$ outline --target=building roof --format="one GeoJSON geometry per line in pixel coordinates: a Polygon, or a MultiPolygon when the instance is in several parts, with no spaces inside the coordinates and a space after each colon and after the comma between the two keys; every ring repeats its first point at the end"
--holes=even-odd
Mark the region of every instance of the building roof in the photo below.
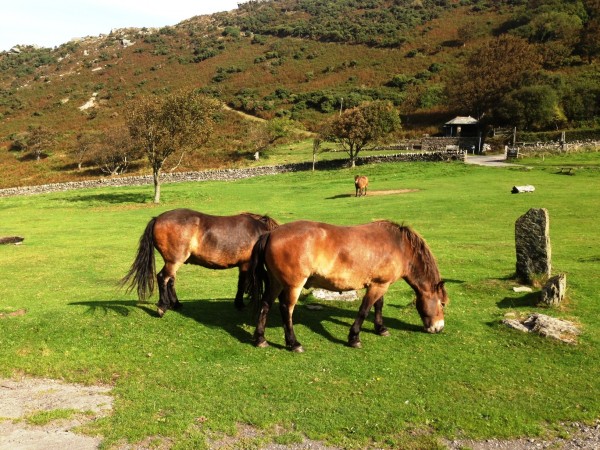
{"type": "Polygon", "coordinates": [[[445,125],[473,125],[478,124],[478,120],[470,116],[465,117],[463,116],[458,116],[453,119],[445,123],[445,125]]]}

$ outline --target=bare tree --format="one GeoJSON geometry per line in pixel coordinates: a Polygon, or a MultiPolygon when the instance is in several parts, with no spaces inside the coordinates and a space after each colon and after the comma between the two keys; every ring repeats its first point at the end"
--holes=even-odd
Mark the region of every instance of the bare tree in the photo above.
{"type": "Polygon", "coordinates": [[[135,147],[139,148],[146,156],[152,169],[154,181],[154,203],[160,203],[160,175],[166,161],[171,158],[180,160],[185,152],[197,150],[199,146],[206,142],[212,132],[213,122],[213,117],[219,107],[216,101],[192,91],[170,94],[165,97],[145,97],[133,102],[127,110],[127,125],[135,147]]]}
{"type": "Polygon", "coordinates": [[[77,162],[77,166],[78,170],[81,170],[84,162],[90,155],[95,146],[99,139],[98,133],[86,132],[82,132],[77,135],[75,143],[71,150],[72,155],[74,156],[77,162]]]}
{"type": "Polygon", "coordinates": [[[121,174],[126,172],[132,162],[141,156],[141,152],[137,150],[132,144],[131,138],[126,127],[122,126],[117,126],[105,130],[96,140],[91,146],[91,158],[102,172],[112,176],[121,174]]]}
{"type": "Polygon", "coordinates": [[[41,126],[29,126],[26,142],[26,149],[32,152],[38,162],[46,150],[53,144],[55,137],[54,133],[45,127],[41,126]]]}

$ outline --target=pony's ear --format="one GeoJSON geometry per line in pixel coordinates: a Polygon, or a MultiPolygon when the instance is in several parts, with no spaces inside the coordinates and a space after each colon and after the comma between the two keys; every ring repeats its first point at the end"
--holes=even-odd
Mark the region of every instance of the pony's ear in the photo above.
{"type": "Polygon", "coordinates": [[[444,307],[448,304],[449,300],[447,294],[445,290],[445,281],[443,280],[436,284],[436,290],[441,293],[441,294],[443,298],[441,300],[443,308],[444,307]]]}

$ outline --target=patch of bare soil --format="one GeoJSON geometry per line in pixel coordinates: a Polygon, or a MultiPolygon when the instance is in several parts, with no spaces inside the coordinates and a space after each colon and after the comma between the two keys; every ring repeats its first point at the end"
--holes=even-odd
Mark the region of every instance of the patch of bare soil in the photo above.
{"type": "Polygon", "coordinates": [[[19,310],[7,313],[0,313],[0,319],[11,317],[15,317],[22,316],[26,314],[26,310],[22,309],[19,309],[19,310]]]}
{"type": "Polygon", "coordinates": [[[600,449],[600,418],[594,425],[587,425],[579,423],[563,424],[564,430],[568,435],[568,438],[558,438],[547,440],[530,438],[526,438],[510,440],[503,440],[491,439],[482,441],[466,440],[458,440],[445,442],[449,450],[459,450],[463,449],[478,450],[533,450],[541,449],[564,450],[596,450],[600,449]]]}
{"type": "Polygon", "coordinates": [[[97,449],[101,441],[101,437],[94,437],[78,434],[72,430],[85,423],[109,414],[112,409],[112,400],[109,387],[74,385],[53,380],[24,378],[19,380],[0,379],[0,450],[61,450],[68,448],[80,450],[97,449]],[[45,412],[51,412],[58,410],[68,410],[73,412],[68,419],[54,420],[44,425],[36,426],[27,422],[26,418],[45,412]]]}

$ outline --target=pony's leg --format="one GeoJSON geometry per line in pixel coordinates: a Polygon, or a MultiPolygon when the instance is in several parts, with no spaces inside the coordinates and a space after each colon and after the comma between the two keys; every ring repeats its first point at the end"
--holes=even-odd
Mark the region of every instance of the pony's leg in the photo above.
{"type": "Polygon", "coordinates": [[[156,276],[157,280],[159,299],[157,305],[157,312],[159,317],[163,317],[164,314],[168,309],[170,302],[164,274],[165,269],[163,268],[156,276]]]}
{"type": "Polygon", "coordinates": [[[294,331],[292,318],[294,309],[304,284],[303,282],[300,287],[292,287],[283,291],[279,297],[279,306],[284,328],[286,346],[292,350],[292,351],[300,353],[304,351],[302,345],[297,340],[294,331]]]}
{"type": "Polygon", "coordinates": [[[254,341],[256,346],[261,348],[268,347],[268,344],[264,336],[267,318],[270,309],[275,298],[282,289],[274,286],[275,283],[269,283],[269,287],[264,291],[261,301],[261,307],[254,336],[254,341]]]}
{"type": "Polygon", "coordinates": [[[175,283],[175,275],[177,270],[181,264],[166,263],[165,265],[157,275],[157,279],[159,294],[159,300],[157,304],[157,312],[159,317],[163,317],[167,310],[179,308],[181,305],[177,297],[174,285],[175,283]]]}
{"type": "MultiPolygon", "coordinates": [[[[387,290],[387,286],[379,286],[371,285],[367,290],[363,299],[356,319],[350,329],[348,340],[349,347],[360,348],[361,344],[359,335],[362,325],[374,303],[381,298],[382,298],[387,290]]],[[[382,308],[383,304],[383,300],[380,305],[382,308]]]]}
{"type": "Polygon", "coordinates": [[[175,289],[175,279],[171,277],[167,283],[167,287],[169,298],[171,304],[172,309],[176,310],[181,308],[182,306],[183,305],[179,302],[175,289]]]}
{"type": "Polygon", "coordinates": [[[241,310],[245,307],[243,299],[244,294],[248,280],[248,269],[246,268],[240,267],[239,270],[237,290],[234,302],[235,309],[241,310]]]}
{"type": "Polygon", "coordinates": [[[383,336],[389,336],[390,334],[387,328],[383,324],[383,319],[382,312],[384,301],[384,297],[382,297],[374,303],[374,309],[375,315],[374,319],[375,331],[378,335],[383,336]]]}

